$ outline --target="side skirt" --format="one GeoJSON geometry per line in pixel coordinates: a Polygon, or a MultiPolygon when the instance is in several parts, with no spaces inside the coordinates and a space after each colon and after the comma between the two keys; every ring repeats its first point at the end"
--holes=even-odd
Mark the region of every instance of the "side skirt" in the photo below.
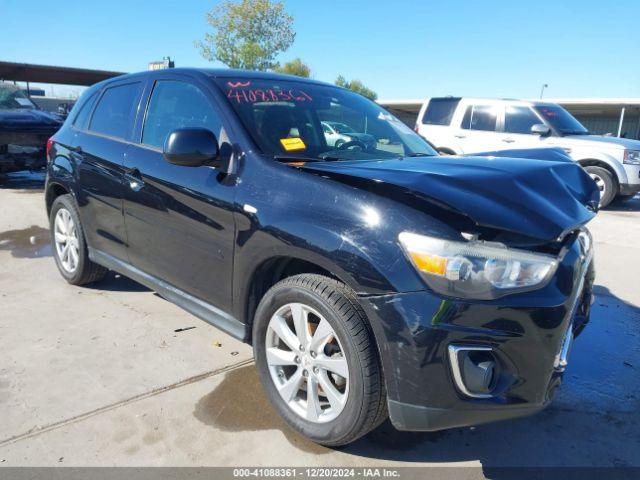
{"type": "Polygon", "coordinates": [[[101,251],[88,247],[89,259],[94,262],[130,278],[155,291],[161,296],[199,318],[241,341],[245,341],[248,337],[248,332],[245,324],[220,309],[189,294],[155,277],[144,272],[129,264],[101,251]]]}

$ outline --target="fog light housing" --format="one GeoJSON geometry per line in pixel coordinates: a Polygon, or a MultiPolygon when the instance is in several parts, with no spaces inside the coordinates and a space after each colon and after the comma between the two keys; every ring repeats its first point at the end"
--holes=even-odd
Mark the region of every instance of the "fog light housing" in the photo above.
{"type": "Polygon", "coordinates": [[[461,393],[469,397],[476,398],[489,398],[493,396],[491,392],[495,384],[495,380],[497,377],[498,364],[490,346],[470,346],[450,345],[448,349],[451,367],[454,380],[456,386],[461,393]]]}

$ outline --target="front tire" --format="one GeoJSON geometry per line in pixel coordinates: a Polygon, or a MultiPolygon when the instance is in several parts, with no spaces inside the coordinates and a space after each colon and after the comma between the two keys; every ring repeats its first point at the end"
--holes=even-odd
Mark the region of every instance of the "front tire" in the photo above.
{"type": "Polygon", "coordinates": [[[596,166],[588,166],[584,169],[592,178],[600,191],[600,207],[603,208],[609,205],[614,199],[617,193],[617,185],[611,173],[604,168],[596,166]]]}
{"type": "Polygon", "coordinates": [[[73,285],[84,285],[101,280],[107,272],[105,268],[91,261],[89,257],[85,238],[74,198],[69,193],[56,198],[52,205],[50,215],[50,231],[54,257],[58,269],[67,282],[73,285]]]}
{"type": "Polygon", "coordinates": [[[387,417],[386,396],[382,371],[374,340],[365,315],[353,291],[338,281],[317,274],[303,274],[287,278],[273,286],[264,296],[257,309],[253,326],[253,345],[256,364],[263,386],[272,405],[292,428],[319,444],[337,446],[348,444],[371,431],[387,417]]]}

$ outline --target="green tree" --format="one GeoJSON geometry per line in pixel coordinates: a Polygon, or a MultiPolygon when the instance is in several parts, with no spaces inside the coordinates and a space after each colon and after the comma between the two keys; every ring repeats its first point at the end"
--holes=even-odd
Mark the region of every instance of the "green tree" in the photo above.
{"type": "Polygon", "coordinates": [[[207,21],[214,31],[205,33],[205,39],[195,42],[203,57],[210,61],[218,60],[231,68],[262,70],[272,69],[278,66],[275,58],[291,46],[295,38],[293,27],[293,18],[284,11],[283,1],[257,0],[241,0],[237,2],[226,0],[207,13],[207,21]]]}
{"type": "Polygon", "coordinates": [[[335,84],[338,86],[349,89],[366,97],[370,99],[375,101],[378,97],[377,93],[364,85],[361,81],[356,79],[355,80],[347,81],[341,74],[335,79],[335,84]]]}
{"type": "Polygon", "coordinates": [[[299,58],[297,58],[289,62],[287,62],[283,65],[275,68],[274,71],[278,73],[288,74],[308,78],[311,76],[311,71],[310,67],[299,58]]]}

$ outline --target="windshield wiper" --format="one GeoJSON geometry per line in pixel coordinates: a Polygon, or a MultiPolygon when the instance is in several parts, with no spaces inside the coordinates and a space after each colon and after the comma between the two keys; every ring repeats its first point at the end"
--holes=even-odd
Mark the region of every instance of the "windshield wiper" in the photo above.
{"type": "Polygon", "coordinates": [[[302,156],[292,155],[274,155],[273,157],[276,161],[285,162],[313,162],[336,161],[341,159],[334,157],[328,157],[318,158],[302,156]]]}

